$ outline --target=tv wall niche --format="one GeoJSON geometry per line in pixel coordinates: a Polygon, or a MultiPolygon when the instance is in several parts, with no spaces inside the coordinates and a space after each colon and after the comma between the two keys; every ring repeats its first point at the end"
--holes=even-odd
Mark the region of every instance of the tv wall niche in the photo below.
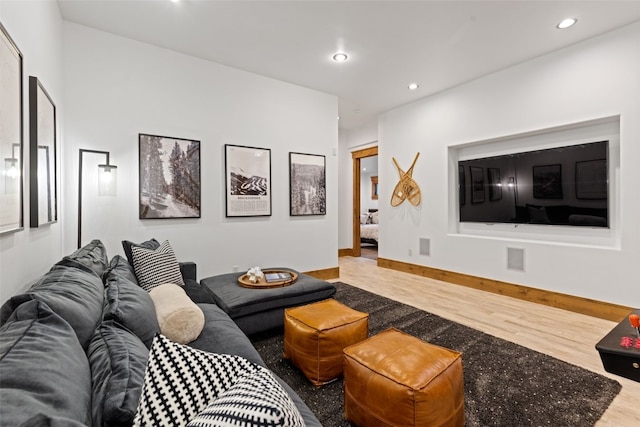
{"type": "Polygon", "coordinates": [[[458,161],[459,222],[528,224],[609,228],[609,139],[556,146],[548,148],[475,158],[458,161]]]}

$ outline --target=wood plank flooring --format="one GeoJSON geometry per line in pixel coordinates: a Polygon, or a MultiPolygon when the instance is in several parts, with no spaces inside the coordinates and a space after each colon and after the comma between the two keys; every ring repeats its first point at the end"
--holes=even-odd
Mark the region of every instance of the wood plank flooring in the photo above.
{"type": "Polygon", "coordinates": [[[559,309],[443,282],[389,269],[378,267],[375,260],[350,257],[339,257],[340,278],[334,281],[341,281],[427,311],[448,319],[516,343],[617,380],[622,385],[622,389],[596,426],[601,427],[640,427],[640,383],[608,373],[603,368],[595,344],[614,327],[617,323],[559,309]]]}

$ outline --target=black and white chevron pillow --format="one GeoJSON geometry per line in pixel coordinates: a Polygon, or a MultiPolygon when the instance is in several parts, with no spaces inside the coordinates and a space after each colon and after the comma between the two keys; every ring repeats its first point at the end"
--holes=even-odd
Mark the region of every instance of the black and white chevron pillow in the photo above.
{"type": "Polygon", "coordinates": [[[278,426],[287,427],[304,427],[305,425],[301,415],[290,397],[277,381],[271,372],[261,366],[257,366],[258,370],[254,373],[247,373],[228,389],[222,393],[189,423],[187,427],[231,427],[235,426],[252,427],[278,426]]]}
{"type": "Polygon", "coordinates": [[[134,426],[184,426],[215,399],[245,375],[257,372],[259,366],[239,356],[210,353],[172,342],[161,334],[157,334],[154,339],[147,364],[143,386],[134,421],[134,426]]]}
{"type": "Polygon", "coordinates": [[[144,289],[148,291],[157,286],[162,284],[171,283],[184,286],[184,282],[182,278],[178,261],[168,241],[164,241],[157,249],[153,250],[140,247],[132,246],[133,266],[139,285],[144,289]]]}

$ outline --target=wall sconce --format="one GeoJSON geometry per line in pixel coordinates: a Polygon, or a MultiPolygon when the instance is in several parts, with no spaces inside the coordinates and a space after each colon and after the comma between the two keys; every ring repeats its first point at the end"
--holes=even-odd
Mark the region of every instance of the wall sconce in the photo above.
{"type": "Polygon", "coordinates": [[[513,189],[515,186],[515,178],[513,177],[509,177],[508,182],[508,187],[509,189],[513,189]]]}
{"type": "Polygon", "coordinates": [[[20,149],[20,144],[12,143],[12,152],[11,157],[4,159],[5,165],[4,169],[5,179],[5,194],[14,194],[16,191],[16,178],[20,178],[21,172],[19,166],[19,160],[15,152],[16,148],[20,149]]]}
{"type": "Polygon", "coordinates": [[[84,149],[79,149],[79,172],[78,209],[78,230],[77,247],[81,248],[82,204],[83,170],[83,157],[84,153],[103,154],[106,156],[106,164],[99,164],[98,195],[101,196],[116,196],[117,180],[117,166],[110,164],[110,152],[84,149]]]}

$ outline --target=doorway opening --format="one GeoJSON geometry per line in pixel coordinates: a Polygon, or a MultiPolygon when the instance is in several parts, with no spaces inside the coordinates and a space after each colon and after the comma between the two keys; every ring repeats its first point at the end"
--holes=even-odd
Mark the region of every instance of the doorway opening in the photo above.
{"type": "Polygon", "coordinates": [[[357,257],[363,256],[368,258],[377,259],[378,247],[378,212],[378,146],[352,152],[353,166],[353,235],[352,256],[357,257]]]}

